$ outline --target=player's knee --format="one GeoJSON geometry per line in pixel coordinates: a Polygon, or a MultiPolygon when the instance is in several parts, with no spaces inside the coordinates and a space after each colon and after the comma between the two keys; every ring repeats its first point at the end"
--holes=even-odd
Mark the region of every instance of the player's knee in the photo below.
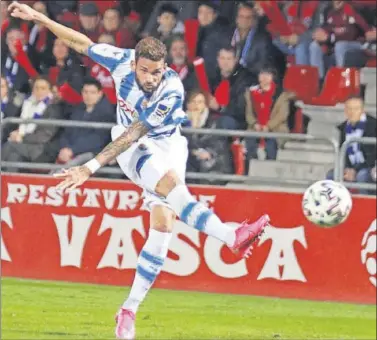
{"type": "Polygon", "coordinates": [[[174,170],[170,170],[165,174],[157,184],[155,191],[158,194],[164,197],[167,197],[168,195],[177,185],[182,183],[177,174],[174,170]]]}
{"type": "Polygon", "coordinates": [[[173,230],[173,226],[172,226],[167,223],[166,224],[162,223],[160,224],[152,225],[151,228],[158,231],[162,233],[171,233],[173,230]]]}
{"type": "Polygon", "coordinates": [[[156,230],[160,232],[171,233],[173,229],[174,221],[176,220],[176,216],[175,213],[169,208],[164,206],[157,205],[159,206],[154,206],[151,211],[151,217],[150,215],[151,220],[150,222],[151,228],[156,230]]]}

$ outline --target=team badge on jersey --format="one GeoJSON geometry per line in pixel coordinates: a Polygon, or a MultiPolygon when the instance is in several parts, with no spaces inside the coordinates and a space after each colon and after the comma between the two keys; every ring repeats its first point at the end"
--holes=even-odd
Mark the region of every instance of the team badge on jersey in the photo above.
{"type": "Polygon", "coordinates": [[[170,109],[171,108],[163,104],[159,104],[155,112],[159,117],[164,118],[168,113],[170,109]]]}

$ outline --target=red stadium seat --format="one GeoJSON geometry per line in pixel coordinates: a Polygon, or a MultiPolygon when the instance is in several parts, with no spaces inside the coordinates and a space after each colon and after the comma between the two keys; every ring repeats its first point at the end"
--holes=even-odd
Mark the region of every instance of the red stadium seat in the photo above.
{"type": "Polygon", "coordinates": [[[285,90],[290,91],[296,93],[297,99],[307,102],[313,97],[318,96],[319,84],[319,76],[318,69],[315,67],[299,65],[289,65],[287,69],[284,80],[283,86],[285,90]]]}
{"type": "Polygon", "coordinates": [[[372,58],[367,61],[366,67],[372,67],[376,68],[377,66],[377,61],[376,57],[372,58]]]}
{"type": "Polygon", "coordinates": [[[244,175],[245,173],[245,148],[239,138],[235,138],[234,141],[231,146],[231,150],[233,155],[234,167],[236,176],[237,175],[244,175]]]}
{"type": "Polygon", "coordinates": [[[360,73],[358,69],[352,68],[347,68],[331,67],[327,73],[322,90],[319,96],[312,98],[310,104],[314,105],[329,106],[333,106],[338,103],[342,103],[346,101],[349,96],[354,95],[360,95],[360,73]]]}

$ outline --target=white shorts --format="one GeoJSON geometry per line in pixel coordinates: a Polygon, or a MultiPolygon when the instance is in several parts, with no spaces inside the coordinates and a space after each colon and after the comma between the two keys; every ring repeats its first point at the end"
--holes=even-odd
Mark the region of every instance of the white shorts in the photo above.
{"type": "MultiPolygon", "coordinates": [[[[126,151],[117,157],[117,161],[124,174],[132,181],[144,190],[143,195],[144,200],[143,209],[150,211],[154,205],[161,205],[169,207],[169,205],[164,198],[155,193],[156,186],[163,176],[170,170],[174,170],[182,182],[185,182],[186,165],[188,154],[187,139],[179,133],[179,128],[172,136],[159,139],[155,139],[144,136],[126,151]]],[[[111,129],[112,140],[116,139],[127,129],[121,125],[117,125],[111,129]]]]}

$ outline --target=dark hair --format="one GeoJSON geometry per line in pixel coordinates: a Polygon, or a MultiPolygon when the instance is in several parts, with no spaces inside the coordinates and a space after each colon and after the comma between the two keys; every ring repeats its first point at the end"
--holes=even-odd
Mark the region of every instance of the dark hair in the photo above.
{"type": "Polygon", "coordinates": [[[268,73],[272,75],[275,80],[277,76],[277,72],[275,68],[269,65],[266,65],[264,66],[259,70],[258,74],[264,73],[268,73]]]}
{"type": "Polygon", "coordinates": [[[178,11],[176,7],[170,4],[164,4],[160,7],[159,12],[159,16],[166,12],[171,14],[175,16],[175,17],[178,15],[178,11]]]}
{"type": "Polygon", "coordinates": [[[50,80],[47,76],[43,75],[40,75],[38,76],[32,80],[32,86],[33,88],[36,82],[42,80],[40,81],[44,81],[48,83],[49,84],[49,88],[52,89],[52,84],[50,80]]]}
{"type": "Polygon", "coordinates": [[[135,59],[137,62],[140,57],[145,58],[152,61],[159,61],[163,60],[165,63],[167,56],[167,49],[164,43],[157,39],[153,37],[148,37],[143,39],[136,45],[135,50],[135,59]]]}
{"type": "Polygon", "coordinates": [[[96,87],[97,87],[98,91],[102,91],[102,86],[100,82],[94,78],[90,77],[88,77],[84,79],[83,86],[82,88],[87,85],[88,86],[92,85],[96,87]]]}
{"type": "Polygon", "coordinates": [[[109,7],[111,8],[107,8],[104,13],[106,13],[108,11],[116,11],[121,19],[124,16],[123,13],[122,9],[118,7],[109,7]]]}
{"type": "Polygon", "coordinates": [[[346,100],[346,102],[350,100],[358,100],[362,102],[364,106],[364,100],[362,96],[358,95],[353,95],[349,96],[346,100]]]}
{"type": "Polygon", "coordinates": [[[6,30],[6,35],[10,32],[16,30],[21,32],[24,33],[24,32],[19,25],[14,22],[11,24],[10,24],[6,30]]]}
{"type": "Polygon", "coordinates": [[[246,8],[252,10],[254,9],[254,4],[250,2],[241,2],[240,4],[239,2],[238,9],[242,8],[246,8]]]}
{"type": "Polygon", "coordinates": [[[205,6],[210,8],[216,13],[220,12],[219,11],[219,6],[214,2],[210,0],[203,0],[198,3],[198,8],[202,6],[205,6]]]}
{"type": "Polygon", "coordinates": [[[195,97],[199,95],[203,95],[205,99],[206,105],[207,107],[209,104],[209,97],[206,92],[199,88],[195,88],[187,94],[186,105],[192,101],[195,97]]]}
{"type": "Polygon", "coordinates": [[[221,47],[218,53],[219,54],[222,50],[233,53],[234,56],[238,56],[237,55],[236,49],[233,46],[229,45],[225,45],[221,47]]]}
{"type": "Polygon", "coordinates": [[[184,42],[186,45],[186,40],[185,40],[183,35],[179,34],[175,34],[170,38],[169,47],[171,47],[171,45],[175,42],[179,41],[180,42],[184,42]]]}

